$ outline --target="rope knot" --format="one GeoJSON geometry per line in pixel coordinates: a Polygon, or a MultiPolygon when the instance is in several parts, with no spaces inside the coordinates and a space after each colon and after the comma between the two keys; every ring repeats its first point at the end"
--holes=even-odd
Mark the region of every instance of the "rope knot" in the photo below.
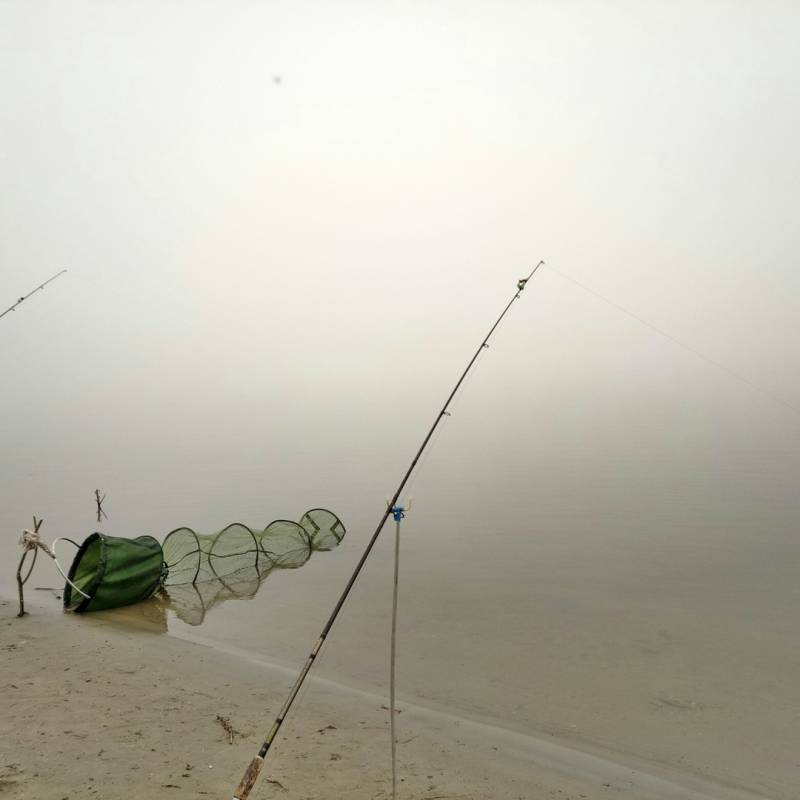
{"type": "Polygon", "coordinates": [[[21,537],[18,543],[26,549],[34,549],[40,541],[38,532],[32,531],[28,529],[24,529],[21,537]]]}
{"type": "Polygon", "coordinates": [[[37,547],[41,549],[53,559],[54,556],[51,550],[45,543],[41,541],[39,532],[36,530],[24,529],[20,538],[19,543],[26,551],[31,550],[35,550],[37,547]]]}

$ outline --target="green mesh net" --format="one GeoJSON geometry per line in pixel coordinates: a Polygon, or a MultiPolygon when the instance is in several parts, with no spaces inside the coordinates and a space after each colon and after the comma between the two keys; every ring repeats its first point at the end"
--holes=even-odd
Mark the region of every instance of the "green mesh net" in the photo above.
{"type": "Polygon", "coordinates": [[[254,530],[242,523],[234,523],[214,534],[199,534],[187,527],[176,528],[166,536],[162,546],[150,536],[127,539],[94,533],[80,547],[71,567],[64,593],[64,607],[77,611],[89,611],[112,608],[139,602],[150,597],[160,588],[167,592],[172,603],[193,619],[223,599],[253,596],[264,579],[273,569],[301,567],[315,550],[331,550],[342,540],[346,531],[340,519],[330,510],[318,508],[306,512],[298,522],[287,520],[274,520],[262,530],[254,530]]]}
{"type": "Polygon", "coordinates": [[[343,523],[334,513],[326,509],[312,509],[304,514],[299,522],[284,520],[273,521],[262,530],[254,530],[242,523],[234,523],[214,534],[199,534],[187,527],[178,528],[168,534],[162,545],[166,575],[162,584],[167,587],[221,580],[252,569],[255,575],[262,575],[275,568],[295,568],[303,565],[315,550],[331,550],[342,540],[346,532],[343,523]]]}

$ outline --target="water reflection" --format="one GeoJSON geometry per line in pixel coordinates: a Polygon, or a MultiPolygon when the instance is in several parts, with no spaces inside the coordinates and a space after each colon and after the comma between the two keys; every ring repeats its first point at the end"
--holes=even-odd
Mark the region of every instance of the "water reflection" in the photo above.
{"type": "Polygon", "coordinates": [[[275,568],[244,567],[236,573],[225,577],[196,583],[189,583],[172,586],[162,586],[153,597],[143,602],[110,610],[98,612],[92,616],[103,619],[107,623],[142,629],[152,633],[168,633],[170,612],[183,622],[191,626],[200,626],[211,609],[233,599],[252,600],[266,579],[275,568]]]}
{"type": "Polygon", "coordinates": [[[166,587],[162,589],[159,596],[165,612],[170,609],[181,621],[193,626],[201,625],[205,619],[206,615],[213,607],[234,599],[253,599],[273,568],[246,567],[231,575],[215,579],[166,587]]]}

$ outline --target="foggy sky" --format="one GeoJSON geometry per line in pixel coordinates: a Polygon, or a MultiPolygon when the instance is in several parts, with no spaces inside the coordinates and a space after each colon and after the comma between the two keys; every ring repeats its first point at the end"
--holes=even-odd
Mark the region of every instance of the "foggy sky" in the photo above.
{"type": "MultiPolygon", "coordinates": [[[[409,448],[522,275],[542,258],[799,407],[798,320],[798,41],[800,13],[795,3],[259,3],[7,2],[0,3],[0,307],[4,308],[62,267],[70,272],[0,321],[1,430],[7,464],[88,458],[111,449],[130,459],[167,458],[175,450],[209,456],[275,448],[359,447],[376,433],[409,448]]],[[[519,442],[521,420],[532,445],[594,436],[650,442],[752,436],[795,448],[798,416],[680,349],[546,269],[538,274],[504,326],[462,403],[473,434],[498,447],[519,442]]]]}

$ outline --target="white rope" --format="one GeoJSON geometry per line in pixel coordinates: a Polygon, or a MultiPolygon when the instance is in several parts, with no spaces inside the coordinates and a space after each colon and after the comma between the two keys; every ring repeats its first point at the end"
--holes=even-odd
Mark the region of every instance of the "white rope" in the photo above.
{"type": "Polygon", "coordinates": [[[64,540],[67,537],[60,537],[55,539],[52,546],[51,551],[46,551],[51,555],[58,570],[67,583],[80,595],[87,599],[91,599],[91,597],[78,588],[69,578],[60,565],[55,554],[56,544],[60,541],[64,540]]]}
{"type": "Polygon", "coordinates": [[[86,599],[91,600],[90,596],[77,587],[69,578],[60,565],[56,556],[56,544],[60,541],[65,540],[78,547],[76,543],[66,537],[56,538],[50,548],[40,539],[39,528],[44,520],[38,520],[34,517],[35,530],[24,529],[18,543],[24,548],[24,553],[17,572],[17,579],[19,587],[20,607],[19,617],[24,614],[23,587],[32,573],[36,559],[37,551],[41,550],[53,560],[59,572],[66,582],[70,586],[79,594],[86,599]],[[20,571],[29,551],[34,551],[33,562],[24,580],[21,577],[20,571]]]}

